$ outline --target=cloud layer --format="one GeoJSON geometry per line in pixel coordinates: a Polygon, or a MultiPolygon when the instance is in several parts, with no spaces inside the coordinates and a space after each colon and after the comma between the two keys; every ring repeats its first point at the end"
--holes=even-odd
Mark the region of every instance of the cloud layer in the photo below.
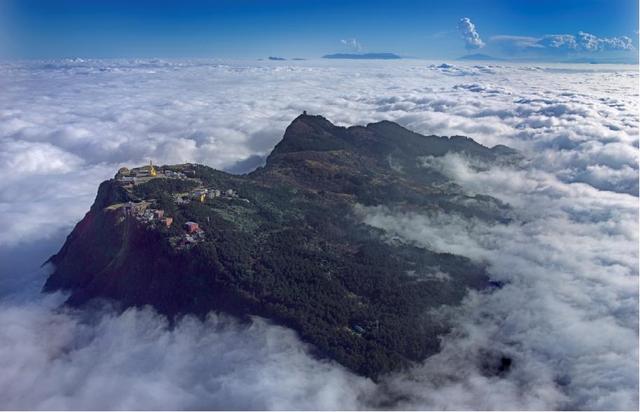
{"type": "Polygon", "coordinates": [[[130,310],[118,315],[106,310],[91,318],[75,313],[50,311],[56,302],[43,302],[41,306],[3,307],[0,312],[2,349],[0,357],[4,372],[0,377],[0,397],[4,409],[71,409],[160,409],[224,409],[237,410],[266,409],[354,409],[360,405],[357,396],[373,392],[374,385],[371,381],[354,376],[337,365],[315,360],[290,330],[270,325],[258,319],[245,326],[227,318],[212,315],[204,321],[185,317],[170,330],[165,319],[148,309],[130,310]]]}
{"type": "MultiPolygon", "coordinates": [[[[369,225],[386,230],[393,238],[447,252],[463,254],[481,262],[487,262],[493,278],[506,285],[493,293],[472,295],[458,317],[459,331],[445,340],[451,351],[437,370],[440,374],[463,347],[469,365],[479,364],[487,349],[513,357],[513,366],[505,380],[514,386],[507,394],[528,393],[518,400],[500,399],[484,404],[481,408],[555,408],[611,410],[621,408],[632,409],[637,405],[638,367],[638,261],[637,202],[635,198],[613,193],[605,196],[583,184],[564,184],[547,172],[493,167],[480,173],[464,157],[448,155],[444,158],[425,160],[459,182],[472,193],[489,193],[515,206],[510,224],[489,225],[481,221],[448,214],[421,215],[395,212],[384,208],[363,208],[360,212],[369,225]]],[[[450,373],[479,393],[496,391],[492,381],[478,383],[472,373],[451,368],[450,373]]],[[[425,366],[427,376],[433,375],[432,359],[425,366]]],[[[459,403],[454,408],[465,408],[469,404],[459,403]]]]}
{"type": "Polygon", "coordinates": [[[0,68],[0,203],[0,311],[0,361],[3,367],[0,402],[13,408],[274,408],[331,409],[390,407],[450,409],[637,408],[638,226],[638,73],[623,66],[487,65],[414,62],[270,62],[170,61],[157,60],[93,61],[78,60],[3,64],[0,68]],[[279,139],[288,123],[303,110],[324,115],[342,126],[391,119],[423,134],[467,135],[487,145],[504,144],[518,149],[528,158],[525,169],[488,169],[481,173],[471,172],[466,158],[425,159],[474,193],[491,193],[514,206],[514,222],[496,227],[450,215],[404,215],[393,210],[362,209],[362,220],[413,243],[462,254],[488,263],[492,277],[507,284],[493,294],[472,294],[461,309],[442,314],[456,320],[457,330],[443,341],[445,350],[407,375],[392,376],[377,385],[349,373],[336,364],[314,360],[293,333],[260,320],[245,326],[217,316],[203,322],[186,318],[173,330],[150,310],[132,310],[118,315],[107,309],[88,314],[54,311],[60,297],[36,297],[45,275],[35,267],[60,245],[61,240],[92,203],[98,183],[123,165],[193,161],[240,172],[258,164],[279,139]],[[513,359],[512,370],[500,377],[485,373],[504,354],[513,359]]]}

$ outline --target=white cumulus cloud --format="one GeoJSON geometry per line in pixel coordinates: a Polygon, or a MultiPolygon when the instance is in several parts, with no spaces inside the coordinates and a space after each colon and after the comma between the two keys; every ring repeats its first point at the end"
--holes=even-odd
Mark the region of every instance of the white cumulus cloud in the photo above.
{"type": "Polygon", "coordinates": [[[534,37],[506,35],[492,36],[489,40],[489,45],[499,51],[508,55],[526,55],[539,58],[550,57],[557,57],[573,55],[601,55],[605,52],[629,52],[635,50],[632,39],[626,36],[610,37],[600,37],[580,30],[577,34],[547,34],[538,38],[534,37]]]}
{"type": "Polygon", "coordinates": [[[482,48],[485,44],[480,37],[479,33],[477,31],[475,26],[468,17],[464,17],[459,20],[458,25],[458,29],[461,35],[465,42],[465,47],[469,50],[477,49],[478,48],[482,48]]]}

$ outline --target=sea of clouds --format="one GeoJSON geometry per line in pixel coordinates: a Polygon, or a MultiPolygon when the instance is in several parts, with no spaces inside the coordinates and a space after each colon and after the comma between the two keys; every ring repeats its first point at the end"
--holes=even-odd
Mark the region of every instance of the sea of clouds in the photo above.
{"type": "Polygon", "coordinates": [[[638,74],[636,66],[442,63],[411,60],[391,62],[258,62],[136,60],[88,61],[78,60],[0,63],[0,325],[0,405],[17,409],[352,409],[385,407],[423,409],[638,409],[638,74]],[[60,247],[66,235],[92,204],[98,184],[126,164],[198,162],[241,174],[259,165],[281,137],[286,126],[302,111],[323,115],[338,125],[363,124],[388,118],[422,134],[466,135],[486,145],[504,144],[519,150],[526,158],[525,167],[485,166],[480,173],[471,160],[461,156],[419,159],[427,165],[438,168],[472,193],[490,194],[513,206],[513,220],[493,225],[448,214],[414,215],[383,208],[360,207],[356,211],[365,223],[385,230],[392,238],[442,251],[462,254],[487,264],[493,278],[506,285],[492,293],[472,293],[461,308],[446,312],[457,327],[443,339],[443,351],[407,373],[388,377],[378,384],[354,375],[335,363],[314,359],[293,332],[259,319],[248,325],[214,314],[204,322],[186,317],[173,328],[150,309],[115,312],[108,307],[80,312],[59,308],[64,296],[38,294],[47,272],[38,266],[60,247]],[[513,358],[513,366],[505,375],[486,374],[486,360],[505,355],[513,358]]]}

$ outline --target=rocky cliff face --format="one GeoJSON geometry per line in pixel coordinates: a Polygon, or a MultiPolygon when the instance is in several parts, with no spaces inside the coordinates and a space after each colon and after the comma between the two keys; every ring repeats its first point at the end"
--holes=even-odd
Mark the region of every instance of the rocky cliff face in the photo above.
{"type": "Polygon", "coordinates": [[[356,372],[373,378],[438,352],[438,338],[448,327],[431,318],[430,308],[458,304],[469,288],[481,289],[489,284],[484,269],[461,255],[442,254],[413,246],[390,242],[378,231],[364,224],[354,211],[358,205],[384,205],[392,209],[424,211],[442,210],[490,220],[506,220],[509,207],[488,196],[470,196],[436,170],[427,167],[421,159],[455,152],[487,162],[516,162],[518,153],[502,146],[487,148],[465,137],[421,136],[389,121],[343,129],[318,116],[302,115],[293,121],[263,167],[245,176],[234,176],[199,165],[160,166],[155,177],[148,170],[120,171],[116,178],[102,183],[93,207],[71,233],[59,253],[50,258],[55,267],[43,290],[70,289],[69,305],[82,305],[96,298],[112,299],[124,307],[150,304],[169,317],[187,313],[203,315],[214,309],[245,318],[256,314],[292,328],[317,349],[318,355],[333,358],[356,372]],[[433,274],[446,273],[446,280],[433,274]]]}

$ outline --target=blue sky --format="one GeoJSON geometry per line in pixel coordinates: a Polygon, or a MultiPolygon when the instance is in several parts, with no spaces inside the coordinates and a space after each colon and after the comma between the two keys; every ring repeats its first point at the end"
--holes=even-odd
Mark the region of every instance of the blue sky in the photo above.
{"type": "Polygon", "coordinates": [[[34,58],[89,57],[191,57],[258,58],[270,55],[313,58],[327,53],[350,51],[392,52],[405,56],[425,58],[455,58],[468,53],[482,53],[512,58],[600,55],[627,56],[635,55],[637,50],[638,4],[637,0],[560,0],[514,1],[498,0],[480,1],[458,0],[432,1],[208,1],[84,1],[0,0],[1,53],[3,57],[34,58]],[[581,31],[595,35],[599,39],[631,37],[635,50],[606,50],[612,42],[602,41],[592,50],[541,41],[545,35],[564,34],[576,36],[581,31]],[[467,50],[458,28],[458,21],[464,17],[469,17],[484,47],[467,50]]]}

